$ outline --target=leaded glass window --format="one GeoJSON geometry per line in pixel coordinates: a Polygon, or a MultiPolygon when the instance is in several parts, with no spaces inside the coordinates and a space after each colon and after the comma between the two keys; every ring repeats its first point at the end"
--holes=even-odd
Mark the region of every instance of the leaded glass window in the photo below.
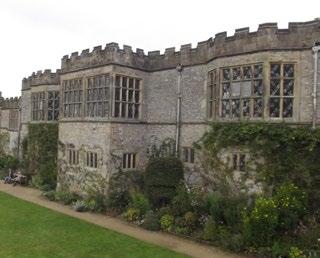
{"type": "Polygon", "coordinates": [[[58,120],[59,114],[59,91],[49,91],[48,94],[48,117],[48,121],[54,121],[58,120]]]}
{"type": "Polygon", "coordinates": [[[263,98],[264,91],[263,82],[263,68],[262,64],[255,64],[251,65],[247,65],[234,67],[221,68],[221,72],[221,117],[232,118],[261,117],[263,116],[263,107],[264,109],[263,98]]]}
{"type": "Polygon", "coordinates": [[[271,63],[270,66],[270,92],[269,109],[269,113],[270,117],[277,118],[288,118],[293,116],[294,87],[295,81],[295,77],[294,64],[289,64],[271,63]]]}
{"type": "Polygon", "coordinates": [[[63,99],[64,117],[81,117],[82,115],[83,92],[82,83],[82,79],[72,79],[74,80],[69,80],[63,81],[63,99]]]}
{"type": "Polygon", "coordinates": [[[87,79],[86,100],[86,116],[91,117],[107,117],[109,113],[109,107],[110,85],[110,79],[109,75],[98,75],[100,76],[91,77],[87,79]]]}
{"type": "Polygon", "coordinates": [[[134,78],[117,75],[115,79],[114,107],[114,117],[117,117],[133,119],[139,119],[140,115],[141,103],[141,79],[134,78]]]}
{"type": "Polygon", "coordinates": [[[136,167],[136,156],[138,156],[134,153],[124,153],[122,159],[122,169],[126,170],[135,169],[136,167]]]}
{"type": "Polygon", "coordinates": [[[31,105],[32,119],[34,121],[44,121],[45,119],[45,103],[46,105],[45,92],[43,91],[41,92],[35,92],[31,94],[31,98],[32,106],[31,105]]]}
{"type": "Polygon", "coordinates": [[[208,98],[208,117],[211,118],[215,116],[217,107],[217,99],[219,95],[218,91],[217,82],[217,71],[215,70],[213,70],[208,73],[208,90],[207,94],[208,98]]]}

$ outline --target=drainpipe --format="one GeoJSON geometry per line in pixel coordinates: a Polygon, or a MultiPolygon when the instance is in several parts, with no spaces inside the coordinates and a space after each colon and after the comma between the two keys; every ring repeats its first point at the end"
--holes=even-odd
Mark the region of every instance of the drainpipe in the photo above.
{"type": "Polygon", "coordinates": [[[314,80],[312,98],[313,96],[313,113],[312,128],[314,129],[316,128],[317,112],[317,93],[318,75],[318,62],[320,47],[320,42],[316,42],[314,47],[312,48],[314,60],[314,80]]]}
{"type": "Polygon", "coordinates": [[[18,134],[17,153],[17,157],[20,161],[20,158],[22,158],[22,152],[20,155],[20,151],[21,137],[21,128],[22,130],[21,119],[22,114],[21,101],[19,104],[19,119],[18,134]]]}
{"type": "Polygon", "coordinates": [[[176,155],[178,158],[179,154],[180,136],[181,122],[181,98],[182,100],[181,92],[181,88],[182,74],[183,66],[180,64],[178,64],[176,68],[176,69],[179,74],[178,79],[177,98],[177,103],[176,122],[176,134],[175,138],[176,144],[175,149],[176,155]]]}

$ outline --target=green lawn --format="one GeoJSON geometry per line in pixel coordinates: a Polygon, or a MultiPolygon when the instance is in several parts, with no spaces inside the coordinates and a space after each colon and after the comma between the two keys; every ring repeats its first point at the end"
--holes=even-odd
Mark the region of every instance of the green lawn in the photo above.
{"type": "Polygon", "coordinates": [[[61,257],[65,258],[74,257],[112,257],[116,258],[137,257],[155,258],[166,257],[164,258],[186,257],[163,248],[137,240],[132,238],[68,216],[50,210],[28,202],[15,198],[4,193],[0,192],[0,257],[61,257]]]}

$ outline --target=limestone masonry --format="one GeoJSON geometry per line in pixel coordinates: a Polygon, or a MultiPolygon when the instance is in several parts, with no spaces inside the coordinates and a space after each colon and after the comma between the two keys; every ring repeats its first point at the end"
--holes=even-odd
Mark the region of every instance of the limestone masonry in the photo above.
{"type": "MultiPolygon", "coordinates": [[[[192,146],[205,132],[210,122],[265,121],[275,123],[288,123],[293,125],[306,124],[317,126],[320,120],[320,19],[314,21],[289,23],[288,29],[278,29],[276,22],[260,24],[257,32],[250,32],[248,28],[236,29],[234,36],[227,36],[226,32],[218,33],[215,37],[199,43],[195,49],[190,44],[182,45],[178,52],[173,48],[167,48],[162,55],[159,50],[146,53],[139,48],[134,52],[130,46],[119,47],[117,43],[111,43],[101,46],[64,56],[61,61],[61,69],[54,72],[50,70],[40,71],[23,79],[21,99],[0,99],[1,123],[1,130],[10,133],[8,151],[14,152],[27,132],[27,123],[59,123],[59,141],[63,147],[59,148],[59,156],[58,187],[80,192],[89,184],[100,178],[109,179],[111,174],[120,168],[124,170],[141,170],[145,167],[150,147],[156,145],[167,139],[172,139],[173,147],[181,157],[186,167],[186,181],[191,184],[201,183],[201,170],[196,153],[192,146]]],[[[248,156],[234,149],[223,156],[235,170],[244,171],[248,156]]]]}

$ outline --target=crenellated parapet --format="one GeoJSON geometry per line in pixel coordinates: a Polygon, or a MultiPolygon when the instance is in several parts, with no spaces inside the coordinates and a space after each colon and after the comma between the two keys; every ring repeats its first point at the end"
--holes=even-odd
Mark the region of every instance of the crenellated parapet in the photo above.
{"type": "Polygon", "coordinates": [[[35,73],[35,72],[30,76],[22,80],[22,90],[27,90],[34,86],[45,85],[56,85],[60,84],[60,71],[59,69],[54,72],[53,72],[49,69],[42,71],[41,70],[35,73]]]}
{"type": "Polygon", "coordinates": [[[133,52],[132,47],[124,45],[120,50],[118,43],[109,43],[103,49],[102,46],[95,47],[91,53],[89,49],[83,50],[80,55],[78,52],[63,56],[61,65],[62,73],[70,72],[95,67],[112,64],[122,65],[148,71],[155,71],[165,69],[175,68],[178,63],[188,66],[206,63],[216,58],[271,50],[277,51],[282,50],[302,50],[311,48],[315,42],[320,41],[320,18],[315,20],[306,22],[299,22],[289,23],[288,29],[279,29],[276,23],[268,23],[260,24],[257,31],[251,33],[248,27],[244,28],[236,29],[234,35],[228,37],[226,32],[222,32],[215,35],[215,37],[198,43],[196,48],[192,48],[192,44],[186,44],[181,46],[179,51],[176,51],[174,47],[167,48],[162,55],[159,50],[148,52],[146,55],[143,50],[139,49],[133,52]]]}
{"type": "Polygon", "coordinates": [[[0,108],[4,110],[7,109],[19,109],[20,105],[20,102],[21,98],[19,97],[13,97],[9,98],[0,98],[0,108]]]}

